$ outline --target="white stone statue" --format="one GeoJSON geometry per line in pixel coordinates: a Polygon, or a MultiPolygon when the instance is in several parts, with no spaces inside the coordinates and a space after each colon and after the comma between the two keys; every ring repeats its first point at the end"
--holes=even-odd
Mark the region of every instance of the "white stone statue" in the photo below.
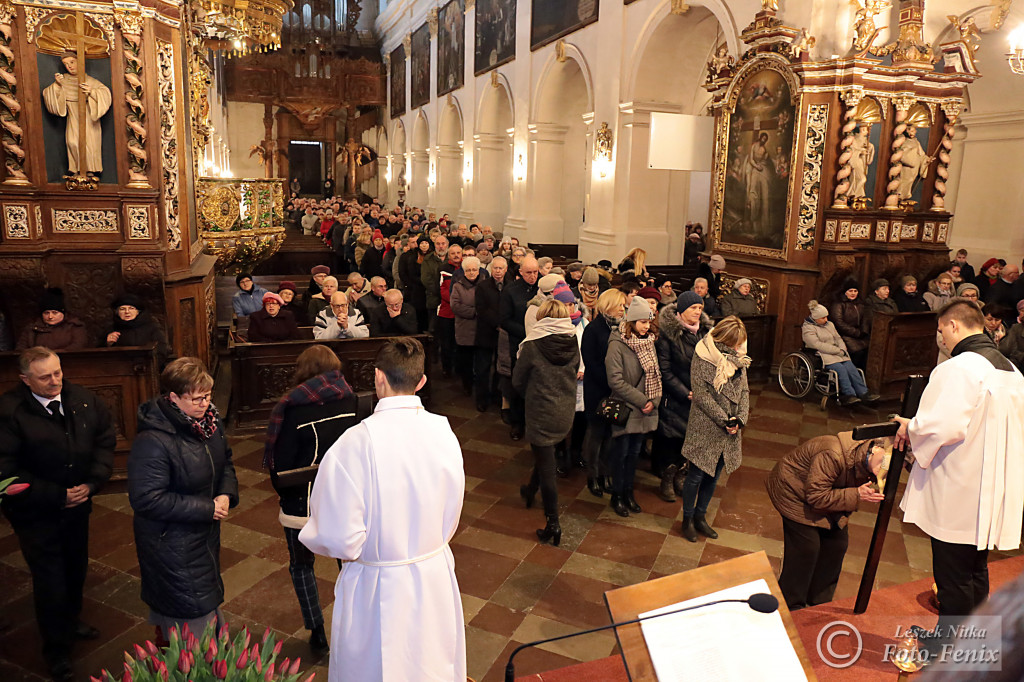
{"type": "Polygon", "coordinates": [[[904,133],[906,139],[900,148],[902,152],[899,193],[898,197],[902,200],[910,199],[917,181],[926,177],[931,163],[935,158],[927,155],[916,137],[916,126],[909,123],[904,133]]]}
{"type": "Polygon", "coordinates": [[[875,147],[869,140],[870,124],[861,124],[854,135],[853,142],[850,149],[852,155],[850,159],[851,173],[851,185],[849,196],[853,198],[866,196],[866,185],[868,169],[875,156],[875,147]]]}
{"type": "Polygon", "coordinates": [[[66,50],[60,59],[67,72],[55,74],[55,82],[43,90],[44,103],[49,113],[66,118],[66,141],[68,156],[69,174],[74,175],[80,171],[97,176],[102,173],[102,131],[99,119],[109,110],[112,100],[110,90],[101,82],[83,72],[81,82],[78,74],[79,68],[77,53],[66,50]],[[78,104],[80,95],[86,97],[86,151],[84,168],[80,168],[79,137],[79,111],[78,104]]]}

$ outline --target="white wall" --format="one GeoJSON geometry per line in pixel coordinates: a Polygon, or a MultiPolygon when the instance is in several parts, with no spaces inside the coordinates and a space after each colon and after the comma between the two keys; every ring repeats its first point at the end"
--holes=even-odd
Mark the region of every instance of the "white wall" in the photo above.
{"type": "Polygon", "coordinates": [[[265,176],[265,171],[255,156],[249,157],[251,147],[262,142],[265,131],[263,119],[264,113],[264,104],[228,102],[228,137],[231,153],[231,167],[234,177],[245,178],[261,178],[265,176]]]}

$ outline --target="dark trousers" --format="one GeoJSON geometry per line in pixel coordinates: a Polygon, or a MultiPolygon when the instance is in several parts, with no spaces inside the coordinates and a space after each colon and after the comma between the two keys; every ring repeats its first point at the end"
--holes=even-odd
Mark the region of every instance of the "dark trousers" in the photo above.
{"type": "Polygon", "coordinates": [[[695,516],[704,517],[706,513],[724,466],[724,458],[720,454],[713,477],[709,475],[691,463],[688,470],[682,489],[682,504],[685,518],[689,519],[695,516]]]}
{"type": "Polygon", "coordinates": [[[488,406],[492,400],[492,372],[494,365],[495,349],[477,346],[473,349],[473,366],[474,388],[477,404],[481,406],[488,406]]]}
{"type": "Polygon", "coordinates": [[[655,434],[653,439],[651,452],[652,460],[652,469],[657,475],[661,475],[667,466],[680,464],[682,459],[681,452],[685,439],[665,436],[660,431],[655,434]]]}
{"type": "Polygon", "coordinates": [[[58,518],[19,523],[14,526],[24,558],[32,575],[34,604],[37,622],[43,642],[43,654],[47,659],[69,656],[73,640],[73,633],[78,622],[82,607],[83,590],[88,564],[88,545],[90,501],[78,507],[62,511],[58,518]]]}
{"type": "Polygon", "coordinates": [[[609,462],[613,481],[613,490],[620,495],[627,494],[633,489],[636,467],[640,450],[646,435],[641,433],[625,434],[614,439],[610,448],[609,462]]]}
{"type": "Polygon", "coordinates": [[[436,319],[436,330],[435,334],[438,342],[438,348],[443,372],[446,374],[451,374],[454,368],[456,347],[455,338],[455,323],[454,318],[447,318],[439,316],[436,319]]]}
{"type": "Polygon", "coordinates": [[[455,364],[456,372],[461,380],[464,389],[468,394],[472,391],[474,384],[474,361],[475,347],[471,346],[457,345],[455,353],[455,364]]]}
{"type": "Polygon", "coordinates": [[[584,412],[575,412],[573,423],[569,436],[569,448],[575,457],[581,457],[585,435],[587,428],[587,420],[584,412]]]}
{"type": "Polygon", "coordinates": [[[298,537],[300,530],[283,527],[289,553],[289,570],[306,630],[312,630],[325,624],[319,599],[318,589],[314,572],[315,555],[299,541],[298,537]]]}
{"type": "MultiPolygon", "coordinates": [[[[525,425],[525,404],[522,396],[513,388],[511,388],[509,398],[509,416],[511,424],[514,428],[522,429],[525,425]]],[[[513,349],[510,343],[511,363],[511,370],[513,374],[516,362],[516,354],[518,350],[518,345],[513,349]]],[[[509,382],[510,387],[512,382],[509,382]]]]}
{"type": "Polygon", "coordinates": [[[586,412],[586,432],[583,443],[583,456],[586,466],[588,478],[596,478],[606,476],[608,464],[608,453],[610,442],[610,424],[602,418],[591,412],[586,412]]]}
{"type": "Polygon", "coordinates": [[[557,517],[558,511],[558,503],[556,479],[554,445],[543,446],[530,444],[534,455],[534,467],[527,487],[530,494],[535,494],[539,487],[541,493],[544,511],[545,515],[557,517]]]}
{"type": "Polygon", "coordinates": [[[842,568],[843,562],[848,546],[848,528],[829,529],[806,525],[783,517],[784,553],[779,585],[788,607],[793,610],[830,602],[833,598],[842,568]]]}
{"type": "Polygon", "coordinates": [[[931,537],[933,561],[933,573],[938,592],[939,608],[939,616],[966,616],[988,597],[989,585],[987,559],[989,550],[979,550],[973,545],[947,543],[931,537]]]}

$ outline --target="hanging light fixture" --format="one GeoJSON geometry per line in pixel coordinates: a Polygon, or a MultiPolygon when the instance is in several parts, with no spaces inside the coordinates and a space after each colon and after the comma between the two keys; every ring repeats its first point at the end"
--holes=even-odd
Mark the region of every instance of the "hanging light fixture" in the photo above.
{"type": "Polygon", "coordinates": [[[1010,52],[1006,54],[1009,67],[1014,74],[1019,75],[1024,75],[1024,24],[1014,30],[1009,36],[1010,52]]]}

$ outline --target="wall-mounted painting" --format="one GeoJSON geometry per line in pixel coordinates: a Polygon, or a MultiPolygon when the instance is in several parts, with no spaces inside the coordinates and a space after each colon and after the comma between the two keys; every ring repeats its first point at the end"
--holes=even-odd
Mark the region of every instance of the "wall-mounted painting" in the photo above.
{"type": "Polygon", "coordinates": [[[535,50],[598,20],[599,0],[532,0],[531,34],[531,50],[535,50]]]}
{"type": "Polygon", "coordinates": [[[439,97],[463,86],[465,69],[465,0],[452,0],[439,11],[437,86],[437,92],[439,97]]]}
{"type": "Polygon", "coordinates": [[[475,53],[474,74],[480,75],[515,58],[516,19],[517,0],[477,0],[475,23],[475,53]]]}
{"type": "Polygon", "coordinates": [[[390,53],[389,61],[390,67],[390,81],[391,117],[395,118],[404,114],[406,110],[406,58],[404,46],[400,45],[390,53]]]}
{"type": "Polygon", "coordinates": [[[727,250],[773,257],[786,257],[788,196],[794,175],[793,165],[795,118],[798,110],[795,92],[781,65],[773,60],[764,60],[733,86],[726,108],[718,122],[718,140],[728,140],[726,145],[719,144],[716,161],[716,197],[713,220],[716,243],[726,245],[727,250]]]}
{"type": "Polygon", "coordinates": [[[410,105],[413,110],[429,103],[431,96],[430,70],[431,60],[431,39],[428,25],[425,23],[412,34],[410,66],[411,70],[411,88],[410,105]]]}

